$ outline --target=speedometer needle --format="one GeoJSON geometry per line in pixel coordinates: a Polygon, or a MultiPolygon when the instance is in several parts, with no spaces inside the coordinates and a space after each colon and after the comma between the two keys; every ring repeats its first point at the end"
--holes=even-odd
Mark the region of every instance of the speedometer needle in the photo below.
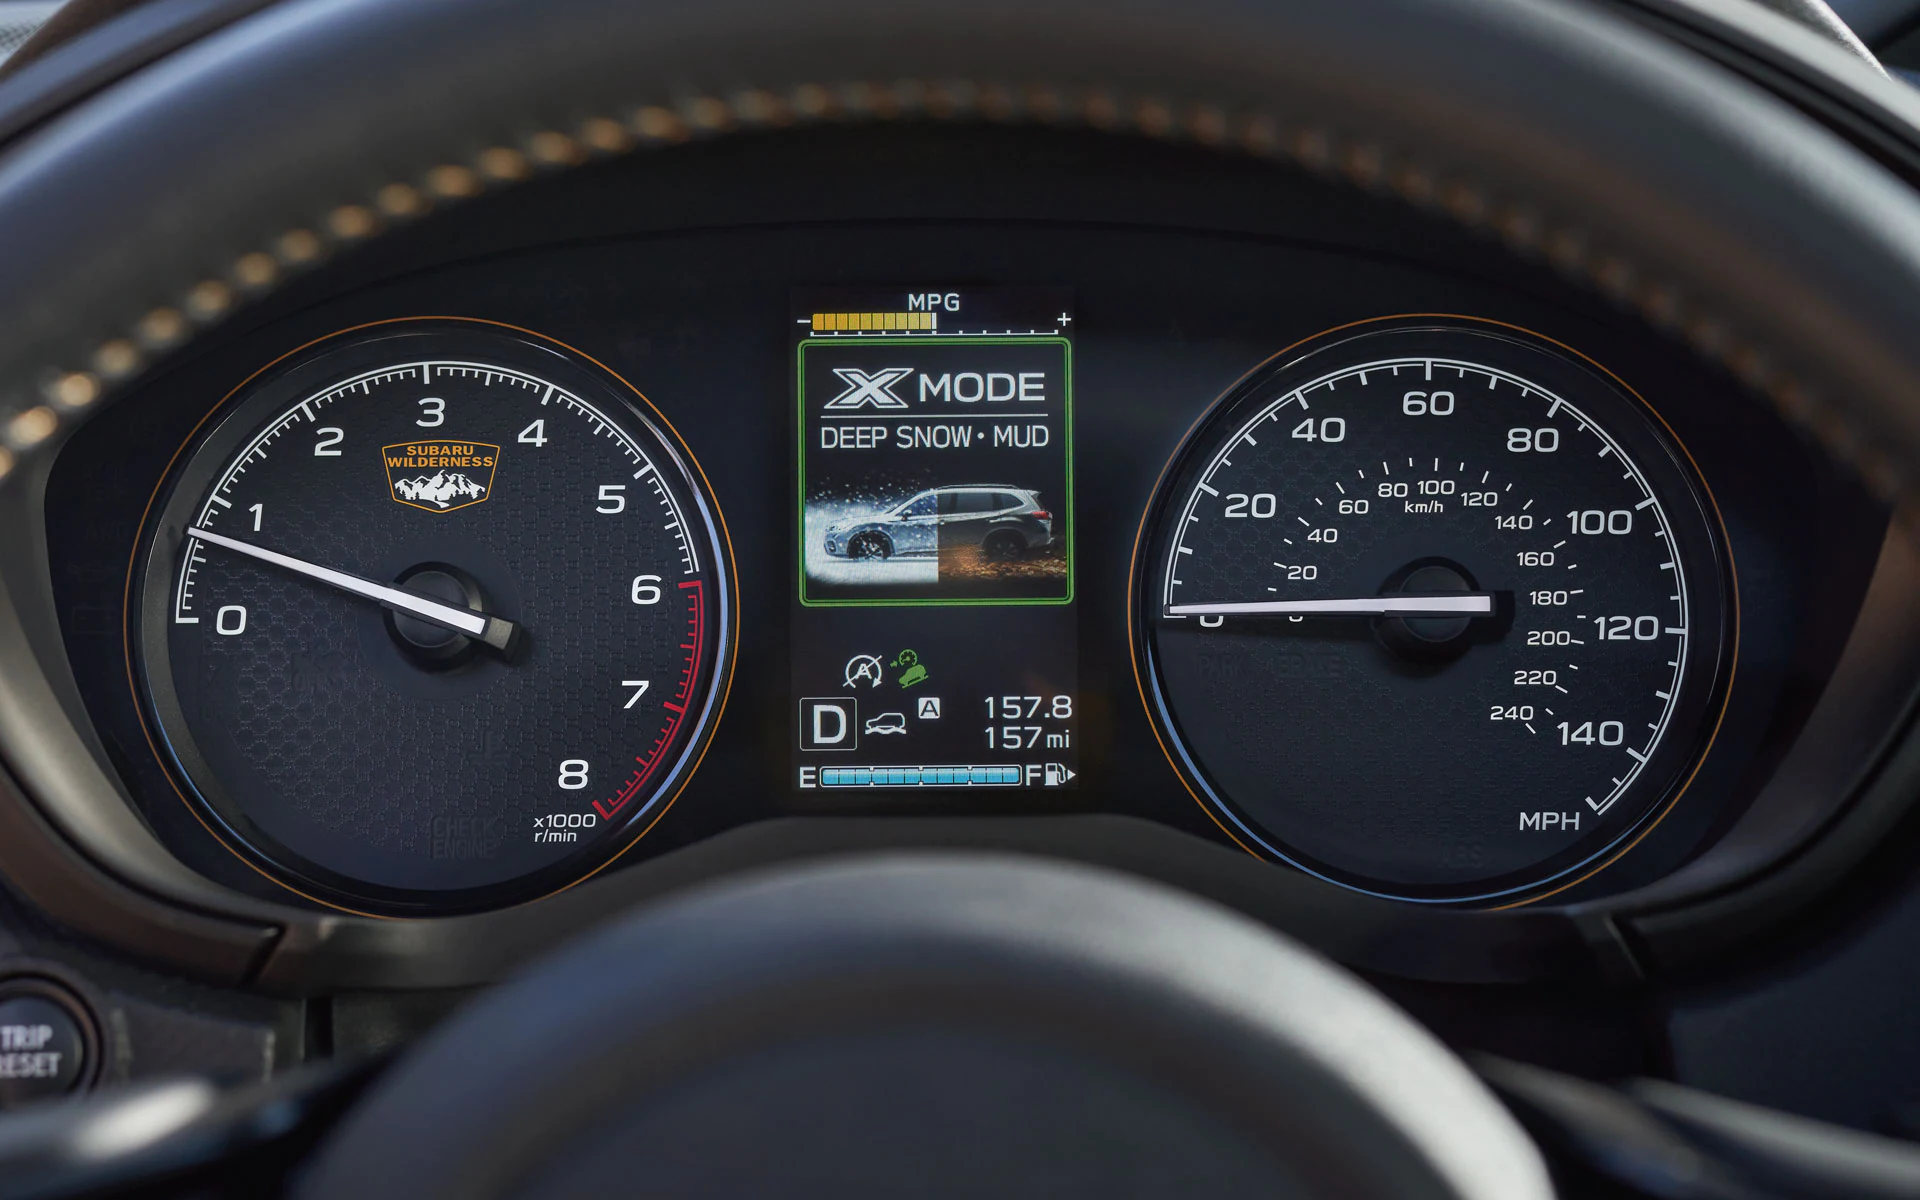
{"type": "Polygon", "coordinates": [[[1415,596],[1403,595],[1326,599],[1169,605],[1166,611],[1168,616],[1212,616],[1216,615],[1365,616],[1388,615],[1413,618],[1491,616],[1495,611],[1495,595],[1491,593],[1448,593],[1439,595],[1415,596]]]}
{"type": "Polygon", "coordinates": [[[261,560],[442,627],[458,632],[503,652],[510,648],[519,630],[512,622],[467,608],[448,604],[400,587],[382,584],[353,574],[313,564],[291,556],[198,527],[190,527],[185,531],[190,537],[261,560]]]}

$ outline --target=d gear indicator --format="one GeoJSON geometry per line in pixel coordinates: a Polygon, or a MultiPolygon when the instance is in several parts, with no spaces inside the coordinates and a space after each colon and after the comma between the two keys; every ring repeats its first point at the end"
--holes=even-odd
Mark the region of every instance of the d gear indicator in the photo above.
{"type": "Polygon", "coordinates": [[[794,301],[795,567],[793,660],[796,786],[815,801],[886,806],[907,797],[1071,787],[1076,779],[1072,307],[1065,289],[875,289],[803,290],[794,301]]]}

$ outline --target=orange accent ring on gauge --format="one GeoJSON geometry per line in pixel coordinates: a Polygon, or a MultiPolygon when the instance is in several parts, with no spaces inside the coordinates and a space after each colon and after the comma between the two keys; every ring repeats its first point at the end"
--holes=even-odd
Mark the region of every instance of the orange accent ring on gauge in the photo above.
{"type": "MultiPolygon", "coordinates": [[[[1404,312],[1335,326],[1293,343],[1256,364],[1219,395],[1189,428],[1160,472],[1137,527],[1128,583],[1128,636],[1137,693],[1160,749],[1185,789],[1227,839],[1256,857],[1299,864],[1289,855],[1269,851],[1260,835],[1236,827],[1243,818],[1224,819],[1217,801],[1191,777],[1181,758],[1194,752],[1175,753],[1168,739],[1180,736],[1164,726],[1156,699],[1160,685],[1148,686],[1144,637],[1147,631],[1146,580],[1172,568],[1158,561],[1150,567],[1143,557],[1167,535],[1163,522],[1173,519],[1170,491],[1228,406],[1248,403],[1248,383],[1281,367],[1353,338],[1394,329],[1443,332],[1448,328],[1518,335],[1543,355],[1549,347],[1610,382],[1633,403],[1674,454],[1706,520],[1708,548],[1725,571],[1714,578],[1719,643],[1699,664],[1712,664],[1708,687],[1695,702],[1705,707],[1689,716],[1687,726],[1657,731],[1653,745],[1660,753],[1671,735],[1676,756],[1683,747],[1691,755],[1658,800],[1623,830],[1607,830],[1613,840],[1590,855],[1536,882],[1481,897],[1405,896],[1426,902],[1476,904],[1491,908],[1510,908],[1539,901],[1589,879],[1637,846],[1676,806],[1708,756],[1722,724],[1737,664],[1740,630],[1738,581],[1724,519],[1693,455],[1665,417],[1620,376],[1572,346],[1515,324],[1460,314],[1404,312]]],[[[1328,876],[1334,883],[1379,895],[1390,895],[1328,876]]],[[[1276,387],[1270,396],[1284,399],[1289,388],[1276,387]]],[[[1694,669],[1691,657],[1681,671],[1694,669]]],[[[1707,655],[1704,645],[1692,653],[1707,655]]]]}
{"type": "MultiPolygon", "coordinates": [[[[171,763],[146,704],[140,679],[137,623],[142,607],[139,585],[142,559],[148,552],[167,485],[176,478],[186,455],[200,445],[203,433],[264,375],[305,353],[371,330],[404,330],[410,326],[511,333],[586,363],[625,390],[623,394],[654,426],[666,449],[691,475],[701,506],[712,515],[712,543],[716,550],[711,577],[720,581],[712,670],[705,715],[691,732],[670,790],[655,798],[643,818],[616,832],[617,840],[601,847],[586,869],[537,895],[518,897],[510,903],[528,903],[565,891],[609,868],[658,825],[700,767],[730,697],[738,632],[738,606],[732,544],[725,517],[702,467],[670,420],[640,390],[618,372],[584,351],[538,332],[502,322],[462,316],[412,316],[372,322],[346,327],[286,351],[241,380],[201,417],[169,461],[142,514],[139,537],[130,553],[124,596],[123,643],[128,682],[149,749],[161,764],[171,763]]],[[[179,799],[213,839],[258,875],[311,903],[357,916],[393,920],[397,914],[374,911],[300,885],[256,861],[258,852],[233,844],[230,835],[201,811],[202,804],[189,797],[171,764],[164,773],[179,799]]],[[[660,764],[658,754],[651,763],[643,753],[629,786],[595,807],[600,816],[612,817],[642,788],[658,786],[653,777],[660,764]]],[[[696,643],[690,671],[705,673],[698,649],[710,636],[702,621],[707,601],[698,591],[687,593],[697,610],[688,634],[696,643]]],[[[670,736],[677,736],[689,707],[670,724],[670,736]]]]}

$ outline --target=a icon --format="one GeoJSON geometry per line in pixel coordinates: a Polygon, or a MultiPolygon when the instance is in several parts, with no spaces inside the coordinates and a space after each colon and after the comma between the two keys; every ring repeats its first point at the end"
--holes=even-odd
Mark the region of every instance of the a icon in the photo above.
{"type": "Polygon", "coordinates": [[[941,716],[941,697],[923,696],[917,700],[917,718],[924,720],[938,720],[941,716]]]}
{"type": "Polygon", "coordinates": [[[884,368],[870,374],[854,368],[834,368],[834,372],[847,386],[843,392],[824,405],[825,410],[841,411],[860,409],[870,405],[875,409],[895,410],[909,408],[908,404],[891,391],[892,385],[914,372],[912,368],[884,368]]]}
{"type": "Polygon", "coordinates": [[[857,744],[857,700],[845,697],[803,698],[800,702],[800,748],[805,751],[835,751],[855,749],[857,744]]]}
{"type": "Polygon", "coordinates": [[[1076,777],[1076,773],[1062,764],[1056,763],[1048,763],[1044,765],[1043,781],[1045,786],[1052,787],[1063,786],[1076,777]]]}
{"type": "Polygon", "coordinates": [[[916,652],[909,648],[901,651],[889,665],[898,668],[902,668],[902,673],[897,681],[900,687],[911,687],[928,679],[928,672],[925,666],[920,663],[916,652]]]}
{"type": "Polygon", "coordinates": [[[382,455],[390,485],[390,495],[396,502],[431,512],[448,512],[483,502],[490,494],[500,453],[500,445],[457,441],[425,441],[382,446],[382,455]]]}
{"type": "Polygon", "coordinates": [[[906,718],[903,712],[887,712],[868,719],[864,727],[864,732],[869,735],[879,735],[902,734],[906,733],[906,718]]]}
{"type": "Polygon", "coordinates": [[[864,684],[874,689],[882,685],[884,675],[881,660],[875,655],[856,655],[848,660],[844,672],[844,686],[851,688],[864,684]]]}

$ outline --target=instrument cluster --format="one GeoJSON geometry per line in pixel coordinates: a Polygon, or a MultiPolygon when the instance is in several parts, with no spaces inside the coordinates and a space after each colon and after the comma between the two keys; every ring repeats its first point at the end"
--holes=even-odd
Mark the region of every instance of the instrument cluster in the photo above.
{"type": "Polygon", "coordinates": [[[129,799],[172,852],[199,874],[257,897],[376,916],[434,916],[517,905],[770,818],[1130,816],[1247,853],[1340,889],[1419,904],[1484,908],[1599,897],[1656,881],[1703,852],[1755,796],[1831,671],[1876,564],[1887,515],[1721,377],[1527,267],[1488,272],[1467,238],[1399,239],[1323,210],[1291,241],[1204,230],[1067,223],[860,222],[536,239],[480,258],[443,243],[317,280],[82,427],[46,481],[45,508],[54,586],[78,693],[129,799]]]}

